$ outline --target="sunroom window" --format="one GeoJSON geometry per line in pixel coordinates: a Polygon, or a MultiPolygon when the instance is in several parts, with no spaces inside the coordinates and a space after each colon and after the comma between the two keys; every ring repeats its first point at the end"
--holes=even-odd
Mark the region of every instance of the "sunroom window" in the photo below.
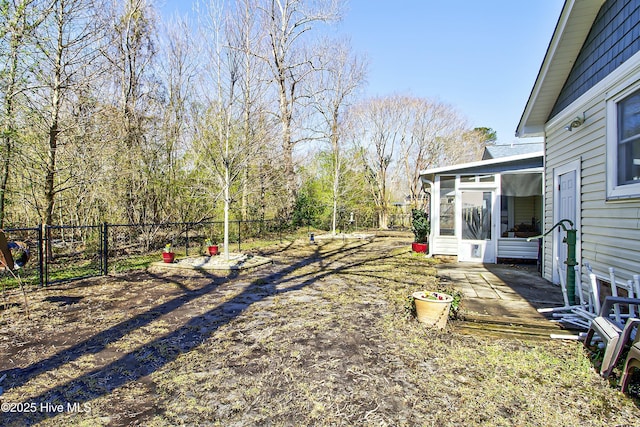
{"type": "Polygon", "coordinates": [[[503,174],[501,178],[501,237],[516,238],[526,238],[535,236],[541,234],[541,222],[543,205],[542,196],[542,173],[527,173],[525,174],[503,174]]]}
{"type": "Polygon", "coordinates": [[[440,179],[440,215],[439,220],[440,236],[455,236],[455,176],[442,176],[440,179]]]}

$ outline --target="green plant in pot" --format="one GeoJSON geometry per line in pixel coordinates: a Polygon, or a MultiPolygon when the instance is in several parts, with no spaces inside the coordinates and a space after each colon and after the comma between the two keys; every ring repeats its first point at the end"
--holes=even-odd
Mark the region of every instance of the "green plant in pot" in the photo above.
{"type": "Polygon", "coordinates": [[[419,209],[412,209],[412,231],[414,234],[414,242],[411,249],[415,252],[424,253],[428,253],[428,243],[430,231],[430,221],[427,213],[419,209]]]}
{"type": "Polygon", "coordinates": [[[216,243],[211,239],[206,239],[205,244],[207,246],[207,250],[210,256],[213,256],[218,255],[219,252],[217,243],[216,243]]]}
{"type": "Polygon", "coordinates": [[[439,329],[443,329],[446,325],[448,320],[458,319],[462,318],[461,313],[461,305],[462,293],[452,288],[438,286],[437,291],[423,291],[415,292],[407,297],[405,304],[405,315],[407,319],[414,318],[425,325],[439,329]]]}
{"type": "Polygon", "coordinates": [[[164,263],[173,263],[173,262],[175,258],[175,254],[173,250],[172,245],[171,243],[167,243],[164,249],[162,254],[164,263]]]}

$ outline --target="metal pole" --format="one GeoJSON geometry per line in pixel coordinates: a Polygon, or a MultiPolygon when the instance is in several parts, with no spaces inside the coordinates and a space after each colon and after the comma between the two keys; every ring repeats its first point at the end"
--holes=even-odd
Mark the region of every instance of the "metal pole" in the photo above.
{"type": "Polygon", "coordinates": [[[566,229],[567,235],[564,240],[567,244],[566,276],[567,282],[567,291],[569,300],[574,303],[576,299],[575,284],[575,266],[577,265],[576,256],[576,233],[577,229],[566,229]]]}
{"type": "Polygon", "coordinates": [[[102,274],[107,276],[108,272],[108,226],[107,222],[104,222],[103,225],[102,247],[103,253],[103,269],[102,274]]]}
{"type": "Polygon", "coordinates": [[[44,252],[43,249],[44,245],[43,236],[43,227],[38,227],[38,243],[39,265],[39,287],[43,287],[45,283],[45,270],[44,272],[45,265],[43,257],[44,252]]]}
{"type": "Polygon", "coordinates": [[[189,222],[185,223],[185,233],[186,243],[185,256],[189,256],[189,222]]]}
{"type": "Polygon", "coordinates": [[[41,249],[41,255],[44,260],[44,283],[46,287],[49,283],[49,263],[51,260],[49,257],[49,251],[48,247],[50,244],[49,239],[50,241],[50,234],[48,226],[46,224],[42,224],[42,230],[43,236],[41,249]]]}
{"type": "Polygon", "coordinates": [[[577,230],[575,229],[572,221],[568,219],[562,219],[542,235],[532,237],[527,239],[529,241],[536,238],[541,238],[549,234],[558,227],[561,227],[567,234],[562,243],[567,243],[567,259],[563,262],[567,265],[566,278],[566,284],[567,296],[569,303],[575,303],[576,298],[575,285],[575,266],[577,265],[576,254],[577,230]],[[569,224],[570,228],[569,229],[565,226],[565,222],[569,224]]]}

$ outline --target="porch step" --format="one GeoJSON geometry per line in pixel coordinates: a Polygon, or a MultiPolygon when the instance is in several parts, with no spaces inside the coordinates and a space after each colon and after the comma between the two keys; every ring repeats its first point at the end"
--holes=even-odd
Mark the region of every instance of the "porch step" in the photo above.
{"type": "Polygon", "coordinates": [[[466,314],[465,319],[454,324],[455,331],[463,334],[474,335],[479,335],[498,338],[514,338],[534,340],[550,339],[550,335],[577,335],[579,331],[565,328],[559,323],[544,320],[474,314],[466,314]]]}

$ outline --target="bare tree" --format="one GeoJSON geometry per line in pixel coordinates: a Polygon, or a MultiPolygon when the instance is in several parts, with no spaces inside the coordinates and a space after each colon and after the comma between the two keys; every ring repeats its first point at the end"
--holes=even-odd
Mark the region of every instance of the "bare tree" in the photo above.
{"type": "Polygon", "coordinates": [[[353,114],[356,124],[356,130],[354,142],[361,147],[360,151],[371,193],[378,212],[378,223],[380,228],[384,229],[388,228],[390,195],[388,189],[389,169],[392,164],[400,140],[405,137],[405,131],[406,111],[402,106],[403,97],[393,96],[366,100],[356,107],[353,114]]]}
{"type": "Polygon", "coordinates": [[[20,107],[19,102],[22,97],[22,104],[24,108],[24,93],[27,88],[27,79],[30,57],[25,53],[29,46],[33,46],[33,39],[31,35],[44,20],[49,12],[48,4],[35,0],[19,0],[12,2],[6,2],[4,7],[0,8],[0,51],[6,59],[0,67],[0,84],[2,99],[2,144],[0,148],[2,162],[0,166],[0,228],[4,227],[5,211],[5,205],[12,162],[16,163],[14,150],[18,137],[17,111],[20,107]]]}
{"type": "Polygon", "coordinates": [[[353,110],[356,130],[352,138],[360,145],[371,193],[378,212],[380,228],[387,228],[388,211],[390,199],[393,195],[389,187],[392,177],[399,177],[404,184],[395,196],[407,199],[415,206],[419,203],[421,186],[419,178],[420,172],[424,169],[479,159],[487,139],[481,131],[471,130],[465,118],[449,105],[422,98],[397,95],[366,100],[353,110]]]}
{"type": "Polygon", "coordinates": [[[89,69],[98,52],[99,41],[102,34],[96,14],[99,7],[95,1],[89,2],[85,0],[54,0],[52,12],[44,23],[38,27],[38,44],[40,61],[37,66],[35,76],[39,86],[34,93],[33,99],[37,109],[39,122],[43,128],[43,136],[47,142],[47,154],[42,160],[44,164],[44,199],[42,219],[45,224],[52,224],[56,199],[56,195],[71,187],[74,170],[70,167],[75,161],[72,147],[64,147],[73,140],[69,137],[78,124],[73,119],[73,110],[77,107],[83,89],[91,80],[93,74],[89,69]],[[65,164],[58,164],[64,155],[65,164]],[[66,167],[64,173],[60,167],[66,167]]]}
{"type": "Polygon", "coordinates": [[[188,166],[189,156],[184,156],[192,147],[194,118],[193,114],[197,99],[195,87],[197,86],[199,70],[203,67],[199,58],[198,44],[190,21],[185,17],[176,16],[168,22],[161,38],[159,69],[159,75],[163,82],[165,92],[162,98],[160,140],[162,144],[167,167],[163,177],[169,182],[180,182],[180,185],[168,185],[165,190],[171,199],[175,214],[181,221],[200,221],[211,216],[213,208],[194,175],[197,171],[189,170],[188,166]]]}
{"type": "Polygon", "coordinates": [[[200,147],[204,155],[200,157],[200,163],[211,170],[218,179],[224,205],[224,257],[229,260],[229,229],[230,211],[233,200],[233,186],[242,175],[259,147],[254,141],[252,124],[253,102],[252,90],[253,86],[252,64],[248,62],[247,43],[250,43],[251,32],[250,21],[246,21],[250,3],[244,3],[245,8],[234,9],[224,9],[224,3],[210,0],[201,19],[201,39],[206,41],[206,56],[208,60],[208,75],[203,77],[205,91],[202,95],[206,106],[205,113],[198,125],[200,147]]]}
{"type": "Polygon", "coordinates": [[[103,54],[111,67],[115,103],[113,112],[111,132],[116,135],[117,155],[113,159],[114,180],[118,183],[126,217],[131,223],[160,222],[168,218],[165,208],[166,204],[166,195],[163,189],[166,184],[160,185],[166,170],[166,160],[161,154],[165,150],[150,133],[157,101],[159,85],[153,73],[153,67],[157,52],[155,34],[156,25],[155,13],[148,0],[112,0],[108,18],[110,25],[110,41],[103,54]]]}
{"type": "MultiPolygon", "coordinates": [[[[260,28],[260,23],[256,13],[257,9],[256,0],[239,0],[236,18],[230,23],[229,32],[230,48],[236,50],[240,53],[240,65],[242,78],[239,83],[239,88],[241,92],[242,122],[241,136],[245,147],[255,147],[252,151],[256,156],[248,158],[247,166],[242,171],[242,191],[240,212],[242,219],[248,220],[249,200],[255,186],[251,184],[251,173],[254,168],[257,173],[256,179],[259,183],[261,204],[264,204],[264,188],[265,182],[263,174],[264,170],[264,157],[257,156],[266,154],[267,145],[265,142],[269,126],[264,113],[267,109],[265,103],[265,92],[267,87],[265,62],[260,60],[254,53],[260,49],[264,35],[260,28]]],[[[260,217],[264,218],[264,205],[260,210],[260,217]]]]}
{"type": "Polygon", "coordinates": [[[196,82],[199,64],[196,58],[197,51],[194,47],[195,41],[188,21],[184,18],[177,18],[167,25],[165,31],[163,55],[165,60],[162,68],[166,91],[166,97],[163,111],[162,124],[162,131],[170,173],[174,175],[177,169],[177,152],[185,147],[189,124],[192,119],[189,115],[189,103],[194,101],[194,93],[193,86],[196,82]]]}
{"type": "Polygon", "coordinates": [[[366,61],[354,55],[346,41],[333,43],[328,40],[321,44],[324,48],[320,56],[325,62],[322,68],[314,75],[314,87],[312,91],[314,98],[313,105],[321,119],[322,127],[319,132],[322,138],[329,141],[331,148],[332,187],[332,219],[331,223],[332,233],[336,233],[338,210],[338,205],[341,195],[341,191],[343,163],[342,153],[345,142],[343,136],[344,116],[348,107],[357,95],[357,90],[364,85],[366,74],[366,61]]]}
{"type": "Polygon", "coordinates": [[[262,0],[258,9],[262,12],[262,24],[267,35],[268,47],[266,53],[259,53],[269,65],[271,76],[277,92],[278,106],[277,116],[280,123],[283,172],[286,189],[286,205],[283,214],[286,218],[292,214],[296,199],[296,185],[293,155],[293,149],[301,139],[295,136],[295,120],[302,98],[308,96],[303,87],[310,74],[317,70],[310,53],[308,34],[312,29],[314,24],[331,21],[338,18],[338,9],[336,0],[320,0],[313,2],[301,0],[262,0]]]}
{"type": "Polygon", "coordinates": [[[456,163],[467,160],[479,160],[478,152],[482,150],[483,146],[470,130],[466,120],[452,106],[442,103],[423,98],[409,97],[402,97],[401,102],[402,108],[406,109],[405,120],[405,137],[400,140],[399,153],[399,168],[397,172],[403,175],[404,187],[410,201],[415,208],[419,202],[421,190],[420,173],[424,169],[456,163]]]}

